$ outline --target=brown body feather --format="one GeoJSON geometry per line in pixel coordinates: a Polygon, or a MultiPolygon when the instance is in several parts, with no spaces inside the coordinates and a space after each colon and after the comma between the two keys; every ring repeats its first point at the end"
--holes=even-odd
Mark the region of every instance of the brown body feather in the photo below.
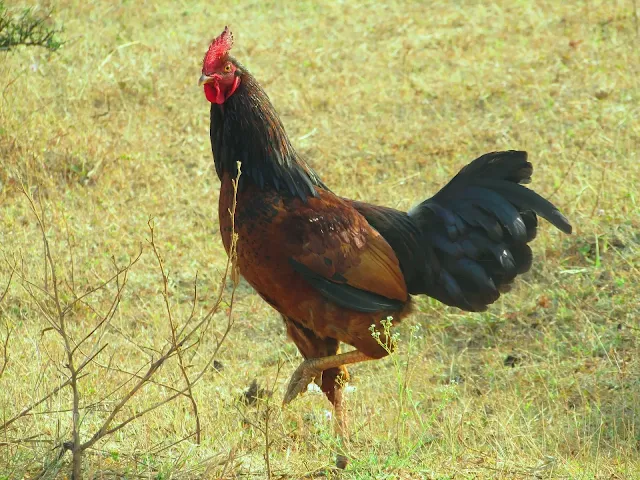
{"type": "MultiPolygon", "coordinates": [[[[273,190],[264,191],[252,184],[237,194],[235,217],[237,240],[237,261],[240,272],[264,299],[285,317],[313,333],[313,342],[326,341],[332,346],[338,341],[350,344],[369,356],[379,358],[386,354],[370,333],[369,327],[374,324],[380,327],[380,320],[391,314],[397,321],[408,313],[410,300],[404,279],[394,252],[382,236],[370,226],[363,216],[349,204],[328,191],[318,188],[318,196],[304,201],[297,197],[285,196],[273,190]],[[368,313],[357,312],[328,301],[322,294],[305,280],[290,264],[292,257],[319,275],[338,284],[344,284],[402,302],[402,309],[368,313]]],[[[234,191],[231,176],[225,175],[222,181],[219,205],[219,217],[223,242],[228,253],[231,243],[232,224],[229,212],[233,204],[234,191]]],[[[310,354],[323,349],[316,345],[312,348],[308,345],[309,335],[291,335],[291,327],[287,329],[301,351],[310,354]]]]}

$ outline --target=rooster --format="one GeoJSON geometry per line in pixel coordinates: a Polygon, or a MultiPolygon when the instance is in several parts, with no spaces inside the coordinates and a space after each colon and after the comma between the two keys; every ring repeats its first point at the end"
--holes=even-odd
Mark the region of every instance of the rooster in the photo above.
{"type": "MultiPolygon", "coordinates": [[[[381,320],[391,317],[394,325],[410,313],[413,295],[425,295],[468,312],[481,312],[510,289],[516,276],[530,270],[533,258],[529,244],[536,235],[539,215],[566,234],[573,228],[554,205],[523,185],[529,182],[533,171],[524,151],[489,152],[468,164],[442,190],[407,212],[343,198],[333,193],[295,150],[269,98],[249,71],[229,53],[233,45],[233,34],[227,28],[212,42],[205,56],[199,81],[210,104],[210,138],[217,175],[220,179],[219,218],[222,240],[229,255],[235,233],[236,265],[241,275],[252,285],[259,295],[282,315],[288,334],[305,359],[292,374],[283,402],[289,403],[315,380],[334,407],[337,433],[342,439],[346,432],[346,417],[342,403],[343,384],[348,380],[347,365],[388,356],[384,331],[376,339],[370,328],[381,331],[381,320]],[[354,350],[341,354],[340,343],[352,345],[354,350]]],[[[338,466],[345,467],[346,457],[339,453],[338,466]]]]}

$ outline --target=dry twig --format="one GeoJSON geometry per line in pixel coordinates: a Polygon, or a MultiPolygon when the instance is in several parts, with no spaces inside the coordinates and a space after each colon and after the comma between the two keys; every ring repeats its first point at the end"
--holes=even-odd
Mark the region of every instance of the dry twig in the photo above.
{"type": "MultiPolygon", "coordinates": [[[[61,280],[48,237],[45,210],[40,194],[36,201],[23,184],[22,190],[40,231],[45,262],[41,283],[29,279],[24,267],[24,260],[4,260],[11,270],[11,276],[0,301],[5,297],[15,274],[49,325],[43,332],[50,330],[58,333],[64,352],[64,368],[59,370],[68,378],[50,392],[23,409],[0,425],[0,431],[6,431],[17,420],[28,415],[44,413],[33,410],[68,386],[73,394],[71,408],[51,411],[55,413],[72,412],[71,440],[60,443],[59,461],[67,450],[71,452],[72,478],[78,480],[82,478],[82,459],[84,453],[102,439],[120,430],[138,418],[167,404],[180,396],[185,396],[190,400],[196,420],[195,432],[179,441],[183,441],[194,436],[197,444],[201,439],[201,424],[193,389],[211,367],[233,324],[233,304],[239,277],[235,263],[237,235],[233,235],[232,246],[214,303],[201,318],[196,318],[196,306],[198,301],[197,276],[195,280],[190,314],[180,327],[174,316],[169,299],[169,277],[157,244],[153,222],[149,221],[150,238],[149,243],[158,264],[163,287],[162,293],[167,317],[171,331],[171,338],[168,344],[157,352],[158,356],[137,372],[130,372],[112,365],[113,357],[105,364],[96,360],[108,346],[104,338],[121,302],[131,269],[143,255],[142,249],[122,268],[112,259],[115,271],[112,276],[78,295],[74,256],[68,226],[66,232],[70,258],[70,281],[61,280]],[[222,304],[227,278],[230,273],[234,281],[226,327],[222,333],[217,335],[213,352],[198,372],[190,377],[187,372],[189,365],[185,353],[194,357],[222,304]],[[110,371],[127,373],[127,379],[97,402],[81,405],[80,380],[87,374],[83,371],[92,365],[110,371]],[[86,440],[82,440],[80,412],[103,404],[131,383],[109,412],[99,428],[86,440]],[[173,391],[169,396],[123,419],[117,420],[133,397],[151,382],[173,391]],[[74,306],[81,304],[97,317],[97,322],[78,339],[71,333],[69,320],[74,314],[74,306]],[[153,379],[154,375],[174,356],[185,383],[184,388],[176,388],[153,379]],[[89,297],[115,283],[115,292],[106,312],[101,312],[87,301],[89,297]],[[63,295],[61,288],[68,290],[63,295]],[[86,348],[90,341],[92,348],[86,348]],[[71,299],[65,300],[70,293],[71,299]]],[[[2,370],[6,364],[9,334],[4,343],[4,361],[2,370]]],[[[235,200],[229,215],[235,217],[235,200]]],[[[59,363],[50,355],[55,367],[59,363]]],[[[237,191],[237,178],[233,184],[237,191]]]]}

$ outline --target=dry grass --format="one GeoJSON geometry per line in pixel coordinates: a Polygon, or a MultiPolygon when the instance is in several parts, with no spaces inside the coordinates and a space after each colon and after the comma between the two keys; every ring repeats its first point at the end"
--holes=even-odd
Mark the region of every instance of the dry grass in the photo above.
{"type": "MultiPolygon", "coordinates": [[[[535,167],[534,187],[562,207],[575,226],[575,235],[566,238],[546,227],[535,244],[537,263],[513,291],[484,315],[465,314],[424,299],[418,313],[399,328],[399,354],[355,369],[348,406],[352,414],[352,462],[341,478],[638,478],[640,429],[639,268],[640,37],[632,0],[453,2],[333,2],[319,6],[312,2],[201,2],[84,2],[59,0],[54,14],[64,24],[67,43],[57,55],[27,48],[0,56],[0,296],[11,277],[10,263],[20,262],[0,307],[0,346],[10,333],[5,356],[0,347],[0,424],[66,381],[64,347],[29,292],[29,281],[43,287],[45,262],[42,237],[21,182],[42,210],[64,302],[107,279],[142,249],[141,258],[131,269],[117,309],[100,342],[106,346],[80,380],[80,440],[88,440],[124,393],[116,389],[134,373],[147,368],[154,351],[172,340],[157,260],[147,241],[149,216],[155,218],[155,241],[169,274],[168,299],[178,326],[189,317],[197,272],[198,316],[212,306],[226,260],[217,229],[217,179],[213,170],[208,137],[208,105],[196,83],[207,41],[229,23],[236,35],[236,55],[265,86],[294,141],[336,193],[405,209],[434,191],[462,165],[483,152],[506,148],[528,149],[535,167]]],[[[241,283],[235,302],[235,326],[216,358],[220,372],[210,369],[193,391],[202,427],[202,444],[194,444],[195,419],[189,398],[181,397],[141,417],[88,449],[83,467],[87,477],[164,478],[264,478],[266,445],[273,478],[297,478],[331,464],[333,439],[323,396],[307,395],[283,411],[280,406],[285,381],[300,360],[277,315],[241,283]],[[254,377],[274,393],[249,406],[237,401],[254,377]]],[[[51,478],[69,471],[69,453],[57,459],[61,443],[71,440],[72,392],[65,387],[0,433],[0,478],[51,478]]],[[[118,416],[120,421],[167,397],[185,384],[179,364],[173,358],[118,416]]],[[[72,309],[66,321],[72,340],[83,337],[111,306],[118,287],[111,283],[72,309]]],[[[196,355],[188,355],[187,373],[205,367],[225,326],[227,313],[220,310],[196,355]]]]}

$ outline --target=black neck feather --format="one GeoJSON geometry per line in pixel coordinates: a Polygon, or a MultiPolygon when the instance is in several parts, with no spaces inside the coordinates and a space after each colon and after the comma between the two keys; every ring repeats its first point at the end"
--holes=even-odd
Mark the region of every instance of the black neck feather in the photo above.
{"type": "Polygon", "coordinates": [[[317,175],[298,155],[291,144],[282,124],[266,94],[250,74],[243,72],[241,76],[241,82],[237,89],[222,105],[212,104],[210,135],[216,170],[220,180],[226,172],[233,177],[237,177],[237,162],[241,162],[241,173],[239,188],[243,189],[250,182],[262,189],[273,188],[280,192],[306,200],[307,196],[317,196],[316,187],[326,188],[317,175]]]}

